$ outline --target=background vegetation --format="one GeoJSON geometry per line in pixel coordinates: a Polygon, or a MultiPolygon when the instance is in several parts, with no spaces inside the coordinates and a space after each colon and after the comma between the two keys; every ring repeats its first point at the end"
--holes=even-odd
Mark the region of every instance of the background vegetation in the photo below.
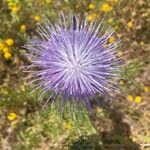
{"type": "MultiPolygon", "coordinates": [[[[62,0],[1,0],[0,3],[0,149],[5,150],[9,149],[18,150],[29,150],[33,149],[40,150],[62,150],[68,149],[75,150],[98,150],[102,149],[107,150],[127,150],[150,149],[150,97],[150,75],[149,77],[150,69],[149,61],[150,59],[150,1],[148,0],[62,0]],[[38,92],[30,94],[31,88],[27,83],[25,76],[20,67],[29,62],[24,56],[25,51],[22,47],[26,42],[28,38],[34,34],[38,25],[43,22],[47,17],[53,22],[57,17],[57,13],[61,11],[67,14],[72,11],[81,18],[87,17],[90,22],[96,19],[101,19],[106,16],[105,20],[110,26],[114,27],[122,41],[122,45],[118,51],[118,56],[123,58],[126,62],[123,75],[124,79],[119,82],[122,91],[121,95],[117,96],[109,107],[95,107],[94,110],[95,115],[92,117],[86,115],[82,116],[76,112],[77,119],[73,121],[67,115],[63,118],[60,117],[57,107],[51,107],[48,105],[43,111],[41,108],[41,103],[36,100],[38,96],[38,92]]],[[[109,42],[115,41],[115,37],[112,37],[109,42]]],[[[66,114],[69,114],[69,109],[67,109],[66,114]]]]}

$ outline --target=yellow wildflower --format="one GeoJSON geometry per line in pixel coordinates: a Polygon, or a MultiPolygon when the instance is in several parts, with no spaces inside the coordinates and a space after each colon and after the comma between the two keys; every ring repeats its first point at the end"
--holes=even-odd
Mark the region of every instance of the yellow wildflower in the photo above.
{"type": "Polygon", "coordinates": [[[119,49],[117,53],[118,57],[121,57],[123,54],[124,53],[120,50],[119,49]]]}
{"type": "Polygon", "coordinates": [[[6,53],[10,51],[11,50],[7,47],[4,47],[3,50],[4,53],[6,53]]]}
{"type": "Polygon", "coordinates": [[[93,13],[89,15],[88,18],[88,19],[91,23],[98,15],[97,13],[93,13]]]}
{"type": "Polygon", "coordinates": [[[145,86],[144,88],[144,92],[147,93],[149,90],[149,88],[145,86]]]}
{"type": "Polygon", "coordinates": [[[142,100],[141,96],[136,96],[135,99],[135,103],[139,104],[141,101],[142,100]]]}
{"type": "Polygon", "coordinates": [[[142,40],[140,43],[141,46],[144,46],[144,42],[142,40]]]}
{"type": "Polygon", "coordinates": [[[127,24],[128,28],[132,28],[133,26],[133,22],[131,21],[130,20],[127,24]]]}
{"type": "Polygon", "coordinates": [[[115,40],[115,37],[111,36],[113,37],[110,37],[108,41],[109,41],[110,44],[115,42],[116,38],[115,40]]]}
{"type": "Polygon", "coordinates": [[[51,0],[45,0],[46,3],[51,3],[53,1],[51,0]]]}
{"type": "Polygon", "coordinates": [[[22,24],[20,27],[20,32],[25,32],[26,30],[26,25],[22,24]]]}
{"type": "Polygon", "coordinates": [[[4,46],[4,43],[0,41],[0,50],[3,50],[4,46]]]}
{"type": "Polygon", "coordinates": [[[105,12],[108,12],[112,10],[112,5],[111,7],[108,3],[104,3],[101,7],[100,9],[105,12]]]}
{"type": "Polygon", "coordinates": [[[88,19],[91,23],[94,19],[92,15],[89,15],[88,18],[88,19]]]}
{"type": "Polygon", "coordinates": [[[133,101],[133,96],[132,95],[128,95],[127,98],[129,101],[133,101]]]}
{"type": "Polygon", "coordinates": [[[109,18],[107,22],[111,24],[113,22],[113,18],[109,18]]]}
{"type": "Polygon", "coordinates": [[[69,122],[67,123],[66,123],[65,127],[68,129],[72,128],[72,126],[70,122],[69,122]]]}
{"type": "Polygon", "coordinates": [[[14,44],[14,40],[10,38],[9,38],[4,42],[9,46],[10,46],[14,44]]]}
{"type": "Polygon", "coordinates": [[[95,7],[95,6],[92,2],[90,5],[89,3],[89,8],[92,9],[96,8],[95,7]]]}
{"type": "Polygon", "coordinates": [[[7,117],[8,120],[11,121],[15,120],[17,117],[18,116],[14,113],[9,113],[9,115],[7,117]]]}
{"type": "Polygon", "coordinates": [[[14,6],[10,8],[12,12],[12,13],[16,14],[18,12],[19,8],[20,7],[14,6]]]}
{"type": "Polygon", "coordinates": [[[41,16],[35,15],[34,18],[35,21],[38,22],[39,22],[41,18],[39,17],[41,16]]]}
{"type": "Polygon", "coordinates": [[[11,53],[9,52],[8,52],[4,53],[5,60],[6,59],[10,59],[11,57],[11,53]]]}

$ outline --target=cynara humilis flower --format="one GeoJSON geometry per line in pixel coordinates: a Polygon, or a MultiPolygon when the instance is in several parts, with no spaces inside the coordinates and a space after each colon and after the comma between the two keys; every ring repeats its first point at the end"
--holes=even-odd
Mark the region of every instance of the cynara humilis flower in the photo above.
{"type": "MultiPolygon", "coordinates": [[[[91,110],[90,100],[97,100],[97,95],[99,95],[106,100],[111,99],[113,94],[117,91],[118,80],[120,76],[120,68],[121,64],[119,59],[117,55],[117,51],[118,43],[121,41],[116,37],[116,40],[111,43],[108,42],[111,36],[116,36],[115,32],[112,28],[106,28],[103,21],[99,22],[94,21],[91,23],[89,23],[86,18],[85,21],[79,21],[79,18],[73,15],[70,15],[68,21],[62,13],[57,21],[57,23],[53,24],[48,21],[43,25],[40,25],[37,29],[37,35],[30,39],[27,45],[25,46],[28,51],[27,55],[31,61],[31,65],[27,66],[27,71],[32,73],[31,74],[34,79],[30,82],[35,82],[37,85],[36,89],[41,88],[42,89],[41,96],[46,93],[50,93],[50,97],[47,99],[53,101],[59,98],[63,106],[69,101],[72,103],[82,104],[88,108],[88,110],[91,110]]],[[[97,102],[101,103],[100,98],[97,102]]]]}

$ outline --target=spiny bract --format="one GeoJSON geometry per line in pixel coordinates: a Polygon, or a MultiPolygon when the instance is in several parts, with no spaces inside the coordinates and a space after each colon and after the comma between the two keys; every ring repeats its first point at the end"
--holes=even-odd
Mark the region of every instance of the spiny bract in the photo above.
{"type": "Polygon", "coordinates": [[[100,94],[104,99],[108,99],[112,97],[113,93],[118,89],[117,86],[118,82],[117,81],[120,77],[120,68],[121,64],[119,59],[117,55],[117,48],[120,41],[117,37],[114,30],[111,28],[107,29],[102,20],[98,25],[98,22],[94,21],[90,24],[87,20],[80,22],[78,17],[70,14],[68,22],[64,15],[60,15],[58,21],[54,25],[48,21],[44,25],[40,25],[37,30],[38,34],[29,40],[28,44],[25,46],[28,51],[27,55],[31,61],[31,65],[27,66],[27,72],[31,72],[32,77],[35,78],[30,82],[35,82],[37,85],[36,89],[38,88],[42,88],[41,96],[46,93],[50,93],[48,100],[54,100],[59,97],[60,101],[64,104],[68,101],[72,102],[72,103],[76,102],[80,105],[81,103],[85,105],[91,111],[90,99],[95,99],[96,95],[100,94]],[[116,40],[111,43],[108,42],[111,36],[116,36],[116,40]]]}

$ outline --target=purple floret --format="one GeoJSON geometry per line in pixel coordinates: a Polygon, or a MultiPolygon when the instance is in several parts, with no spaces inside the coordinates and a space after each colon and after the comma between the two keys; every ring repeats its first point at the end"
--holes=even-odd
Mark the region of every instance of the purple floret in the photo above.
{"type": "Polygon", "coordinates": [[[72,15],[71,15],[68,23],[63,14],[59,18],[57,23],[53,25],[49,22],[46,22],[45,24],[38,27],[38,35],[32,38],[25,47],[28,51],[27,55],[31,61],[31,65],[27,66],[27,71],[32,73],[31,74],[34,79],[30,82],[34,82],[37,84],[37,88],[42,88],[41,96],[47,93],[51,94],[50,98],[54,99],[54,95],[61,97],[61,101],[65,103],[68,101],[73,101],[79,104],[80,102],[89,108],[90,106],[90,99],[95,98],[99,94],[105,99],[111,98],[114,92],[118,91],[117,86],[121,71],[120,66],[121,66],[120,61],[117,55],[117,48],[119,44],[120,40],[116,38],[115,42],[109,44],[108,41],[110,37],[115,35],[115,31],[111,28],[106,30],[103,21],[99,24],[95,21],[90,24],[87,20],[80,22],[78,18],[72,15]]]}

